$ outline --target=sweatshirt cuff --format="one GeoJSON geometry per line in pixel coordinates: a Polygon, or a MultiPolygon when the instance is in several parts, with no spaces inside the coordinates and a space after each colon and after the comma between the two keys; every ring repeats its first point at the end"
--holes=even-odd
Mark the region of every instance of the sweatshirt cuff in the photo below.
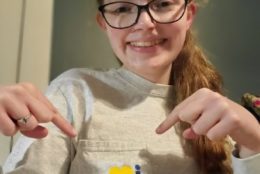
{"type": "Polygon", "coordinates": [[[245,158],[242,159],[237,157],[236,152],[236,150],[235,149],[232,155],[232,164],[234,172],[234,174],[260,174],[260,153],[253,155],[249,157],[245,158]]]}

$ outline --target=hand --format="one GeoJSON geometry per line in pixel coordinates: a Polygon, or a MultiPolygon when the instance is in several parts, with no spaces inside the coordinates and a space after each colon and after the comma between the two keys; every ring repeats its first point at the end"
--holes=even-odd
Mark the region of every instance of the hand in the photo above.
{"type": "Polygon", "coordinates": [[[162,134],[179,121],[183,121],[191,124],[191,128],[189,128],[182,133],[185,138],[192,139],[199,137],[197,136],[203,135],[207,136],[211,140],[216,141],[224,138],[229,135],[240,147],[245,149],[250,150],[250,155],[260,153],[260,126],[256,120],[251,113],[238,104],[221,95],[206,88],[204,88],[197,91],[174,108],[174,109],[166,119],[160,125],[156,130],[157,134],[162,134]]]}
{"type": "Polygon", "coordinates": [[[26,136],[34,138],[41,138],[45,137],[49,133],[47,129],[38,124],[41,123],[52,122],[66,134],[72,137],[76,135],[76,132],[70,124],[59,114],[57,110],[39,90],[33,85],[29,83],[21,83],[11,86],[1,86],[0,89],[0,132],[7,136],[11,136],[15,134],[18,130],[26,136]],[[26,123],[23,123],[17,120],[28,117],[25,119],[26,123]]]}

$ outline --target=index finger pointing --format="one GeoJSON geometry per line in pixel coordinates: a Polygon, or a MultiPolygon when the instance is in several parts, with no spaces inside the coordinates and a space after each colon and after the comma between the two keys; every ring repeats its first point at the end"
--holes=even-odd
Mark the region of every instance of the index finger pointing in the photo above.
{"type": "Polygon", "coordinates": [[[61,116],[59,114],[55,114],[52,120],[53,123],[61,130],[67,135],[71,137],[75,137],[77,133],[76,132],[76,131],[68,121],[66,120],[61,116]]]}
{"type": "Polygon", "coordinates": [[[157,134],[161,134],[168,130],[169,129],[174,125],[180,120],[176,114],[173,113],[171,114],[157,127],[156,132],[157,134]]]}

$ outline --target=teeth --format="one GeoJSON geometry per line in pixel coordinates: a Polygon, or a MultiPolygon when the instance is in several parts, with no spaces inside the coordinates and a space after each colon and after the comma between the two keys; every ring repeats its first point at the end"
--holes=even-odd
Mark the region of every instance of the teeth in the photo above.
{"type": "Polygon", "coordinates": [[[140,42],[142,41],[130,42],[130,45],[140,47],[149,47],[157,45],[163,42],[165,40],[163,39],[159,39],[161,40],[150,41],[140,42]]]}

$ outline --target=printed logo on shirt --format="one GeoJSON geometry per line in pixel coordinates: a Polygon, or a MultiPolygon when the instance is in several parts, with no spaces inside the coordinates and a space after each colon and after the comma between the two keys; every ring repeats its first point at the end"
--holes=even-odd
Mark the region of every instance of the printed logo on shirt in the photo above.
{"type": "Polygon", "coordinates": [[[125,165],[124,165],[121,167],[116,166],[110,167],[109,172],[108,174],[141,174],[141,169],[140,165],[135,165],[135,169],[134,170],[131,166],[125,165]]]}

